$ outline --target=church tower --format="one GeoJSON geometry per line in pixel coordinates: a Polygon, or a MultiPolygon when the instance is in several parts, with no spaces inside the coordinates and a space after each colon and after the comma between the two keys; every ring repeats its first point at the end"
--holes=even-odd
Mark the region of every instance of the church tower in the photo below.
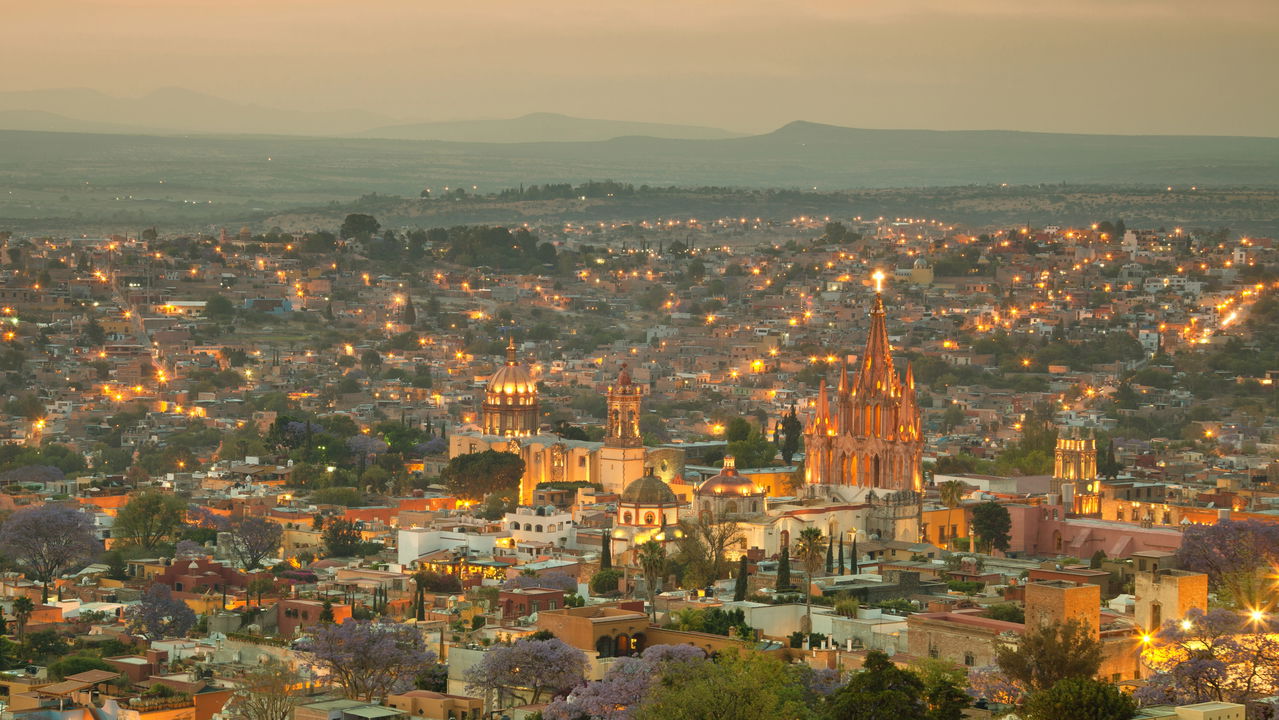
{"type": "Polygon", "coordinates": [[[1078,428],[1073,428],[1067,433],[1059,433],[1057,440],[1054,459],[1054,469],[1050,485],[1050,492],[1059,494],[1063,483],[1074,483],[1080,491],[1097,476],[1097,453],[1095,436],[1090,432],[1085,436],[1078,428]]]}
{"type": "Polygon", "coordinates": [[[604,446],[600,452],[600,480],[606,492],[621,493],[635,480],[644,475],[644,450],[639,425],[641,413],[642,388],[633,382],[624,362],[614,385],[609,386],[607,393],[607,415],[605,429],[604,446]]]}
{"type": "Polygon", "coordinates": [[[857,496],[868,498],[883,518],[881,529],[900,539],[917,541],[919,496],[922,489],[922,455],[923,443],[921,414],[917,403],[913,369],[908,365],[903,376],[895,368],[886,326],[886,313],[882,296],[883,273],[875,272],[876,288],[866,346],[852,378],[846,364],[842,369],[832,404],[824,381],[820,384],[813,417],[805,430],[805,480],[810,485],[827,486],[846,498],[857,496]]]}

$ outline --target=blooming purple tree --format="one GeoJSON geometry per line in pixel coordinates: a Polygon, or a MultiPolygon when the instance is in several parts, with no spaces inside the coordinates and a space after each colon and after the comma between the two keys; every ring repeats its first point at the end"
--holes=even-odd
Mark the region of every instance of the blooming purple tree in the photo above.
{"type": "Polygon", "coordinates": [[[315,664],[326,670],[335,683],[341,686],[347,698],[369,701],[380,700],[391,694],[412,688],[414,677],[426,666],[436,662],[436,655],[427,649],[421,632],[409,625],[348,620],[340,624],[321,624],[312,629],[312,636],[301,643],[300,649],[307,653],[315,664]]]}
{"type": "Polygon", "coordinates": [[[153,583],[146,590],[140,603],[129,608],[125,614],[131,631],[143,633],[151,640],[158,640],[168,637],[184,637],[196,623],[196,614],[184,601],[173,597],[169,587],[160,583],[153,583]]]}
{"type": "Polygon", "coordinates": [[[968,692],[975,700],[982,700],[1003,705],[1019,705],[1028,697],[1025,689],[1012,680],[995,666],[987,666],[975,669],[968,674],[968,692]]]}
{"type": "Polygon", "coordinates": [[[1182,620],[1170,619],[1150,640],[1142,654],[1143,661],[1154,673],[1146,686],[1137,691],[1136,697],[1143,704],[1189,704],[1208,701],[1243,703],[1279,692],[1279,618],[1260,612],[1240,614],[1222,608],[1206,612],[1194,607],[1182,620]]]}
{"type": "Polygon", "coordinates": [[[230,552],[242,565],[246,570],[251,571],[260,567],[263,559],[272,555],[279,549],[283,531],[279,524],[261,517],[251,516],[241,516],[232,520],[228,527],[230,552]]]}
{"type": "Polygon", "coordinates": [[[586,659],[584,654],[557,638],[542,640],[523,638],[510,645],[499,646],[486,651],[480,661],[466,671],[467,689],[472,692],[496,693],[499,707],[507,706],[513,701],[523,704],[538,703],[545,694],[553,697],[564,694],[583,682],[585,675],[586,659]]]}
{"type": "Polygon", "coordinates": [[[0,551],[11,558],[33,579],[42,584],[42,602],[48,602],[48,584],[65,571],[87,561],[102,548],[95,535],[91,517],[77,508],[64,505],[41,505],[18,510],[8,517],[0,529],[0,551]]]}
{"type": "Polygon", "coordinates": [[[557,699],[550,703],[543,712],[545,720],[579,720],[586,717],[595,720],[630,720],[634,710],[643,700],[653,683],[674,666],[706,660],[706,654],[696,647],[685,645],[657,645],[646,649],[639,658],[622,658],[615,661],[601,680],[580,685],[566,697],[557,699]]]}
{"type": "Polygon", "coordinates": [[[197,557],[204,556],[208,554],[204,546],[201,544],[192,540],[182,539],[176,544],[174,554],[176,558],[189,557],[197,557]]]}
{"type": "Polygon", "coordinates": [[[1182,567],[1206,573],[1213,587],[1222,597],[1240,607],[1256,606],[1265,589],[1265,580],[1258,571],[1279,563],[1279,524],[1250,520],[1239,521],[1226,520],[1210,525],[1192,525],[1186,528],[1178,552],[1178,558],[1182,567]]]}
{"type": "Polygon", "coordinates": [[[503,585],[503,589],[548,588],[562,590],[566,592],[576,592],[578,587],[577,580],[568,574],[560,572],[549,572],[542,574],[519,575],[509,578],[503,585]]]}

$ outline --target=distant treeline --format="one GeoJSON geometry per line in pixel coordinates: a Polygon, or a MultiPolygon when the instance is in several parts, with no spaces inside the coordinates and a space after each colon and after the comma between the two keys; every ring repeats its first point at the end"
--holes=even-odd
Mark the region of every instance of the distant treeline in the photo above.
{"type": "Polygon", "coordinates": [[[712,186],[695,187],[659,186],[641,185],[637,187],[632,184],[606,180],[602,181],[590,181],[577,185],[562,183],[537,184],[501,190],[494,196],[500,200],[523,200],[586,199],[610,198],[652,194],[736,195],[741,194],[763,195],[771,197],[800,196],[799,192],[784,190],[770,190],[764,191],[712,186]]]}

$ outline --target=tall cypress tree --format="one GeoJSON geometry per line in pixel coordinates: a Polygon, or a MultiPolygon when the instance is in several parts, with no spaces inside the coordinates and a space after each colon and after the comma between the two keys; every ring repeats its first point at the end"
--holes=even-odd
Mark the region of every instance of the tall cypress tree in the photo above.
{"type": "Polygon", "coordinates": [[[788,544],[781,549],[777,575],[777,580],[775,590],[780,592],[791,589],[789,550],[788,544]]]}
{"type": "Polygon", "coordinates": [[[845,553],[843,539],[841,533],[840,541],[838,547],[838,575],[844,575],[846,570],[845,557],[845,553]]]}
{"type": "Polygon", "coordinates": [[[748,569],[747,565],[748,561],[746,555],[742,555],[740,559],[734,592],[734,601],[745,601],[748,588],[748,569]]]}
{"type": "Polygon", "coordinates": [[[828,544],[825,562],[825,571],[828,576],[833,572],[833,563],[834,559],[833,552],[833,536],[828,536],[828,544]]]}
{"type": "Polygon", "coordinates": [[[851,554],[850,567],[853,574],[859,574],[859,562],[856,536],[852,537],[850,553],[851,554]]]}
{"type": "Polygon", "coordinates": [[[607,570],[612,568],[611,549],[611,536],[606,532],[604,537],[600,559],[600,570],[607,570]]]}

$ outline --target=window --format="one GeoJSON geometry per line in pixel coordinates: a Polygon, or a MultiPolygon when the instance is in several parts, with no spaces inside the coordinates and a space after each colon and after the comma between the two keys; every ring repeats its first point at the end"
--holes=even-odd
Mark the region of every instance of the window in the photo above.
{"type": "Polygon", "coordinates": [[[975,657],[972,652],[965,652],[964,657],[964,665],[970,667],[975,665],[975,657]]]}

